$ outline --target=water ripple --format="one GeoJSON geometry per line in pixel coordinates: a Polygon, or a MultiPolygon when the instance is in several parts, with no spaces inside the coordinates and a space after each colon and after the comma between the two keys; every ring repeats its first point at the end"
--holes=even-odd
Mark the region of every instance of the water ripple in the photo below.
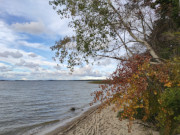
{"type": "Polygon", "coordinates": [[[18,134],[23,135],[21,134],[27,135],[32,134],[44,127],[55,123],[61,120],[67,119],[75,116],[79,114],[89,103],[94,98],[89,95],[94,91],[98,89],[98,85],[94,84],[90,84],[85,81],[0,81],[0,135],[11,135],[18,134]],[[70,109],[72,106],[77,108],[76,112],[71,112],[70,109]]]}

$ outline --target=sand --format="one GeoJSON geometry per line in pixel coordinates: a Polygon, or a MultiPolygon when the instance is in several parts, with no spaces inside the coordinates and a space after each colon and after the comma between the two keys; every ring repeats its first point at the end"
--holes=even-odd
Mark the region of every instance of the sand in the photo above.
{"type": "Polygon", "coordinates": [[[92,108],[79,117],[63,126],[64,127],[60,127],[51,132],[45,135],[159,135],[158,131],[154,131],[153,129],[148,127],[149,126],[144,126],[143,122],[139,120],[137,120],[133,121],[133,123],[131,133],[128,133],[128,120],[124,120],[120,121],[117,117],[117,112],[112,111],[112,106],[110,106],[104,109],[102,109],[100,113],[98,107],[100,106],[96,106],[92,108]]]}

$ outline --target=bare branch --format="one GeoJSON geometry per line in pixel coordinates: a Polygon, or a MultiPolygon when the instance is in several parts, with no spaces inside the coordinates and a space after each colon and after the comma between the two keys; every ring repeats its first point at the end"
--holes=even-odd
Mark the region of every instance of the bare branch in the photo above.
{"type": "Polygon", "coordinates": [[[96,56],[103,57],[110,58],[122,61],[126,61],[128,60],[118,57],[114,57],[106,55],[98,55],[96,56]]]}
{"type": "Polygon", "coordinates": [[[117,12],[118,18],[119,16],[120,21],[127,30],[131,36],[133,38],[140,43],[144,44],[147,48],[153,58],[154,58],[159,62],[161,62],[158,56],[153,49],[150,44],[149,44],[145,41],[140,39],[136,36],[134,35],[130,28],[124,21],[121,15],[112,4],[110,0],[108,0],[108,3],[112,9],[113,9],[116,14],[117,12]]]}

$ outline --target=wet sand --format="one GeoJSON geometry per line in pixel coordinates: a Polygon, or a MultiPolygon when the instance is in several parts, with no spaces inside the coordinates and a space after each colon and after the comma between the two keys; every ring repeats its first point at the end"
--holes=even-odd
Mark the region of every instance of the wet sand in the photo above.
{"type": "Polygon", "coordinates": [[[106,108],[103,109],[99,112],[98,106],[93,107],[79,117],[78,117],[70,122],[63,126],[58,128],[51,132],[46,134],[47,135],[159,135],[158,131],[155,131],[147,126],[145,127],[143,123],[142,125],[142,121],[138,120],[133,121],[133,123],[131,133],[128,133],[128,126],[127,126],[129,122],[128,120],[124,120],[120,121],[117,117],[117,112],[112,111],[112,106],[110,106],[106,108]]]}

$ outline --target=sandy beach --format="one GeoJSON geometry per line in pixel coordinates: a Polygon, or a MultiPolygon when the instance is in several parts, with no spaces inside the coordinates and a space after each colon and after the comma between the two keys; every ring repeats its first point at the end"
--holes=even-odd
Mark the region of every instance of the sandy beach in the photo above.
{"type": "Polygon", "coordinates": [[[110,106],[106,108],[101,110],[101,112],[99,112],[98,106],[95,106],[90,109],[79,117],[70,122],[63,126],[58,128],[51,132],[45,135],[159,135],[158,131],[154,131],[153,129],[146,126],[144,126],[143,122],[139,120],[137,120],[133,121],[133,125],[132,128],[131,133],[128,133],[128,120],[124,120],[120,121],[117,117],[117,112],[112,111],[112,106],[110,106]]]}

